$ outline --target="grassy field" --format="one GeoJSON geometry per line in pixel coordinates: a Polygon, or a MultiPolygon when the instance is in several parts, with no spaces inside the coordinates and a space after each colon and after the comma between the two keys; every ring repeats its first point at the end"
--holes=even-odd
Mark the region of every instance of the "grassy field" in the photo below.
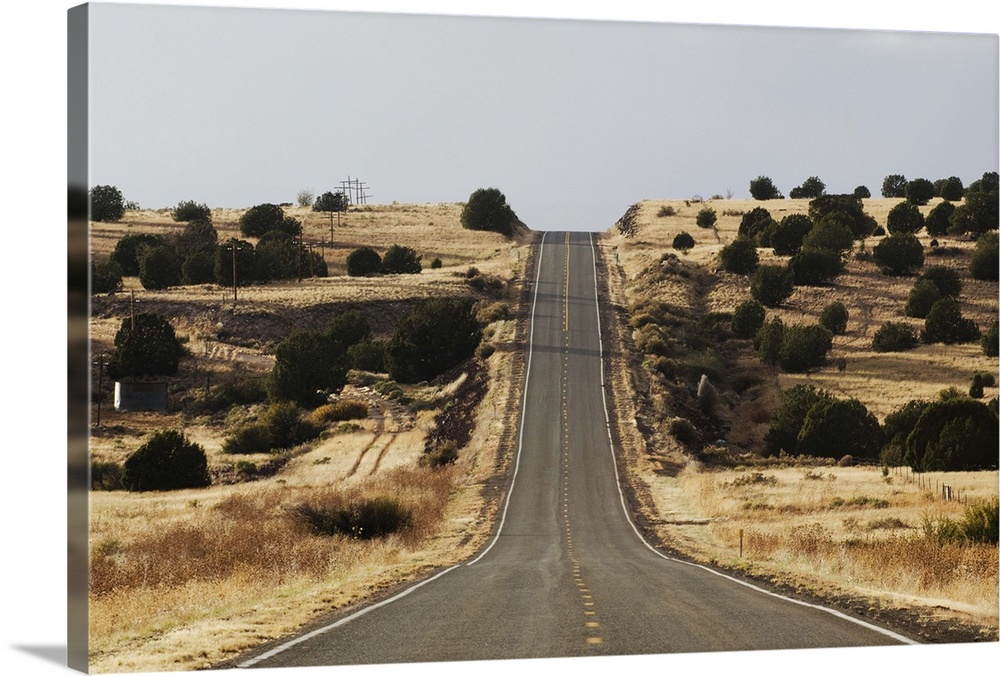
{"type": "MultiPolygon", "coordinates": [[[[113,336],[132,310],[158,312],[169,318],[188,352],[170,386],[171,409],[164,413],[116,411],[106,398],[89,442],[93,462],[122,463],[154,430],[180,429],[205,449],[214,483],[210,488],[163,492],[92,491],[90,495],[90,667],[95,673],[205,669],[266,640],[286,635],[313,619],[470,556],[486,540],[497,494],[486,486],[505,468],[503,443],[519,394],[511,382],[519,357],[514,351],[519,284],[529,254],[531,234],[523,231],[515,240],[460,227],[460,205],[389,205],[354,208],[335,221],[331,246],[329,217],[297,207],[285,211],[304,222],[304,241],[320,243],[331,275],[241,288],[235,306],[229,290],[211,284],[147,292],[136,278],[126,278],[124,292],[92,297],[91,337],[94,354],[113,349],[113,336]],[[196,405],[203,391],[234,378],[262,381],[273,366],[273,346],[292,330],[318,327],[343,310],[362,308],[377,335],[386,338],[393,325],[419,298],[460,296],[510,306],[513,318],[492,320],[484,332],[494,351],[439,382],[402,386],[403,399],[376,391],[386,374],[353,373],[340,398],[365,402],[369,416],[352,424],[329,424],[318,439],[280,454],[226,455],[222,443],[240,423],[253,419],[267,404],[262,403],[205,414],[196,405]],[[301,505],[354,503],[387,497],[402,503],[410,512],[410,527],[388,537],[372,539],[314,534],[297,514],[301,505]],[[476,372],[484,385],[481,402],[469,412],[470,436],[453,465],[436,470],[421,465],[428,438],[437,432],[444,404],[463,397],[476,372]],[[349,251],[363,243],[384,251],[391,243],[414,247],[422,257],[423,273],[373,278],[348,278],[343,261],[349,251]],[[502,297],[483,295],[466,283],[469,266],[507,282],[502,297]],[[261,468],[278,459],[278,472],[247,475],[246,467],[261,468]],[[441,269],[428,269],[435,257],[443,259],[441,269]]],[[[170,233],[180,226],[164,211],[128,211],[121,223],[92,223],[92,255],[99,260],[109,256],[118,238],[132,232],[170,233]]],[[[216,209],[212,217],[221,241],[237,235],[240,210],[216,209]]]]}
{"type": "MultiPolygon", "coordinates": [[[[907,352],[877,353],[870,348],[875,331],[886,321],[908,322],[919,331],[924,322],[903,316],[913,277],[884,277],[857,244],[849,256],[845,272],[827,287],[798,287],[785,304],[767,312],[787,323],[816,323],[824,307],[835,299],[845,304],[850,315],[846,333],[835,336],[826,366],[803,374],[788,374],[762,366],[750,347],[725,346],[731,374],[749,384],[744,391],[725,391],[720,398],[719,449],[745,462],[723,469],[693,462],[686,446],[666,431],[673,417],[687,415],[677,404],[694,393],[660,388],[641,356],[642,335],[628,324],[652,302],[665,301],[698,317],[731,314],[739,303],[749,298],[749,277],[719,270],[719,250],[736,238],[742,214],[762,205],[776,218],[808,211],[808,200],[749,201],[739,200],[646,200],[632,208],[632,228],[626,236],[617,226],[604,233],[600,244],[614,303],[621,311],[619,326],[623,351],[610,357],[618,365],[616,413],[621,424],[621,445],[640,511],[646,516],[649,530],[678,552],[699,561],[749,573],[827,598],[853,596],[869,600],[871,607],[916,609],[927,617],[967,623],[985,639],[996,640],[998,619],[997,546],[938,545],[935,524],[961,521],[967,505],[979,499],[997,499],[998,472],[932,474],[921,477],[883,476],[879,468],[804,464],[788,458],[783,464],[762,465],[758,457],[772,410],[783,390],[803,382],[844,398],[858,398],[880,421],[910,399],[933,399],[947,387],[967,393],[975,373],[998,373],[997,359],[984,356],[978,342],[961,345],[921,345],[907,352]],[[685,254],[672,249],[673,238],[682,231],[692,235],[696,246],[685,254]],[[708,206],[719,216],[714,228],[699,228],[695,216],[708,206]],[[961,491],[962,501],[940,499],[944,482],[961,491]],[[664,254],[677,255],[672,274],[658,274],[664,254]]],[[[945,265],[959,272],[964,287],[959,298],[963,314],[984,330],[998,317],[998,283],[972,279],[967,270],[972,242],[945,236],[924,265],[945,265]]],[[[901,200],[864,199],[864,210],[884,226],[889,210],[901,200]]],[[[769,249],[758,249],[762,262],[783,261],[769,249]]],[[[985,390],[985,400],[998,396],[996,386],[985,390]]],[[[880,238],[872,237],[864,243],[868,252],[880,238]]],[[[928,252],[931,237],[918,234],[928,252]]],[[[925,215],[939,200],[920,208],[925,215]]],[[[708,367],[719,364],[705,357],[708,367]]]]}

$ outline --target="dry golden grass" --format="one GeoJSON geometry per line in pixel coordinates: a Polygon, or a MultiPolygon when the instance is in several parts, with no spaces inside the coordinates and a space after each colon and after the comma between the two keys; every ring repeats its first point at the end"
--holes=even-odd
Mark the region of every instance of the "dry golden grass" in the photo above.
{"type": "MultiPolygon", "coordinates": [[[[407,396],[424,403],[412,409],[376,393],[361,380],[347,386],[340,397],[367,403],[369,415],[344,432],[333,421],[321,439],[297,448],[276,476],[238,484],[217,483],[206,489],[144,494],[99,491],[90,493],[91,608],[90,613],[92,672],[141,672],[207,668],[267,640],[289,634],[321,614],[356,603],[384,589],[470,556],[489,534],[491,499],[480,488],[498,471],[498,439],[509,397],[518,396],[509,386],[515,322],[502,320],[491,323],[488,333],[497,350],[486,362],[489,385],[471,439],[453,466],[435,471],[418,465],[436,414],[465,379],[464,373],[448,384],[403,387],[407,396]],[[410,529],[375,541],[313,535],[290,511],[304,501],[372,498],[393,495],[413,512],[410,529]]],[[[335,247],[325,247],[332,277],[241,288],[237,307],[215,284],[145,292],[134,277],[126,279],[126,290],[136,290],[136,309],[166,313],[189,351],[175,385],[190,392],[234,374],[262,378],[274,363],[266,342],[253,340],[257,326],[291,307],[306,317],[317,308],[369,302],[395,303],[433,296],[470,295],[463,273],[470,266],[512,281],[522,276],[530,242],[462,229],[458,221],[461,205],[394,205],[353,208],[335,228],[335,247]],[[341,276],[345,253],[362,243],[383,249],[394,243],[415,247],[423,257],[424,273],[367,279],[341,276]],[[443,259],[443,269],[428,269],[434,256],[443,259]]],[[[179,428],[205,449],[211,473],[232,479],[237,462],[266,463],[272,455],[229,456],[221,448],[234,427],[253,418],[266,404],[236,407],[223,418],[178,411],[167,413],[120,413],[106,400],[89,446],[92,460],[123,462],[153,430],[179,428]]],[[[128,212],[121,224],[92,224],[92,253],[97,259],[109,255],[118,237],[129,232],[168,233],[178,228],[167,210],[128,212]]],[[[130,310],[131,293],[119,293],[114,298],[96,297],[89,328],[94,351],[110,350],[115,333],[130,310]]],[[[305,223],[305,241],[329,240],[329,218],[306,209],[285,209],[305,223]]],[[[216,209],[212,217],[222,239],[238,235],[239,209],[216,209]]]]}
{"type": "Polygon", "coordinates": [[[924,608],[928,613],[952,613],[991,628],[995,639],[998,617],[997,546],[942,544],[924,535],[924,523],[948,519],[960,522],[966,502],[997,498],[998,472],[926,473],[917,479],[907,470],[895,470],[887,476],[875,467],[796,467],[703,471],[692,463],[679,477],[654,480],[651,487],[662,516],[657,527],[662,538],[698,560],[797,582],[821,592],[838,589],[904,606],[924,608]],[[947,483],[961,500],[944,501],[941,497],[941,487],[947,483]],[[740,558],[740,530],[743,534],[743,554],[740,558]]]}
{"type": "MultiPolygon", "coordinates": [[[[962,504],[936,499],[936,491],[907,481],[900,475],[884,478],[878,468],[763,469],[775,482],[747,480],[755,470],[705,471],[686,461],[674,439],[665,434],[663,448],[647,446],[629,425],[622,432],[629,473],[640,502],[665,542],[696,559],[803,584],[821,594],[854,593],[935,613],[953,613],[980,623],[995,640],[998,619],[996,546],[940,546],[922,537],[924,520],[961,518],[962,504]],[[739,531],[744,530],[744,557],[739,558],[739,531]],[[806,478],[806,471],[824,476],[806,478]]],[[[807,382],[841,397],[856,397],[880,419],[911,399],[934,399],[945,387],[967,392],[975,373],[997,373],[997,360],[984,355],[978,343],[959,345],[922,345],[908,352],[881,354],[871,350],[872,337],[884,321],[908,321],[919,329],[923,321],[904,318],[904,306],[914,278],[884,277],[857,248],[833,286],[819,288],[799,287],[781,308],[767,310],[787,323],[815,323],[828,302],[843,301],[851,316],[845,334],[835,337],[828,365],[807,374],[779,374],[752,400],[731,413],[730,441],[741,448],[758,442],[769,421],[768,396],[773,400],[778,390],[807,382]]],[[[647,301],[664,300],[691,310],[730,312],[750,295],[748,277],[717,271],[719,250],[736,238],[742,214],[762,205],[776,219],[808,211],[808,200],[712,200],[702,203],[679,200],[650,200],[639,203],[630,238],[613,229],[602,237],[615,301],[630,308],[647,301]],[[647,272],[667,252],[696,263],[715,277],[702,308],[695,305],[691,282],[674,275],[652,282],[647,272]],[[714,208],[719,218],[714,229],[699,228],[694,219],[704,207],[714,208]],[[685,255],[672,249],[673,238],[682,231],[692,235],[697,245],[685,255]],[[675,215],[658,216],[663,207],[673,208],[675,215]]],[[[973,280],[966,269],[973,243],[942,237],[943,255],[928,256],[925,263],[946,265],[958,271],[964,285],[960,301],[963,314],[985,329],[998,317],[998,283],[973,280]]],[[[950,484],[965,498],[996,498],[1000,489],[996,472],[928,474],[922,480],[950,484]]],[[[865,199],[865,210],[884,226],[889,210],[901,200],[865,199]]],[[[619,402],[621,420],[634,419],[634,408],[619,402]]],[[[782,261],[768,249],[758,249],[762,262],[782,261]]],[[[630,388],[629,378],[619,378],[623,392],[630,388]]],[[[997,396],[997,388],[987,388],[986,399],[997,396]]],[[[865,245],[869,252],[879,238],[869,238],[865,245]]],[[[926,252],[931,237],[920,233],[926,252]]],[[[653,410],[669,409],[669,403],[653,405],[653,410]]],[[[938,201],[921,208],[925,215],[938,201]]]]}

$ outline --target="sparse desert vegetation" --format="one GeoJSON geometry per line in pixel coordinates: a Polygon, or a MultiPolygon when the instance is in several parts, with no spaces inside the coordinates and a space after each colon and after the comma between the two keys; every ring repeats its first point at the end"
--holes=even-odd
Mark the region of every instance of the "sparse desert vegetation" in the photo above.
{"type": "Polygon", "coordinates": [[[270,638],[285,635],[316,617],[471,555],[487,536],[498,494],[484,488],[505,465],[510,451],[510,420],[517,408],[521,306],[520,281],[530,255],[532,234],[516,223],[510,237],[461,227],[462,204],[363,206],[331,211],[312,208],[303,197],[301,206],[261,205],[252,209],[211,209],[188,201],[161,211],[124,209],[119,219],[92,223],[92,260],[113,278],[92,295],[91,335],[94,355],[104,364],[93,371],[95,425],[91,435],[90,606],[91,667],[96,673],[206,668],[270,638]],[[218,272],[196,283],[143,284],[140,265],[158,249],[208,253],[218,272]],[[125,411],[112,407],[112,379],[133,377],[167,380],[167,411],[125,411]],[[392,267],[361,278],[348,275],[348,255],[364,244],[392,267]],[[437,326],[464,320],[464,341],[439,350],[437,326]],[[422,329],[408,356],[392,340],[402,325],[422,329]],[[240,278],[239,270],[260,269],[268,248],[271,274],[240,278]],[[131,341],[133,315],[138,328],[164,339],[131,341]],[[390,374],[405,361],[423,365],[413,373],[390,374]],[[324,275],[306,274],[307,252],[324,275]],[[233,265],[237,268],[238,294],[233,296],[233,265]],[[136,364],[158,367],[139,373],[136,364]]]}
{"type": "Polygon", "coordinates": [[[959,209],[986,212],[975,193],[950,200],[927,196],[900,176],[885,179],[892,197],[870,198],[861,190],[850,196],[784,199],[766,176],[750,182],[754,200],[648,200],[634,204],[601,240],[622,351],[609,357],[617,373],[615,409],[636,507],[648,519],[649,533],[684,556],[750,574],[820,598],[889,611],[903,609],[967,627],[960,640],[996,640],[997,628],[997,369],[994,328],[999,314],[994,231],[954,218],[959,209]],[[806,387],[815,395],[780,414],[784,394],[806,387]],[[698,405],[704,378],[715,386],[718,401],[711,411],[698,405]],[[930,413],[910,440],[921,413],[948,410],[954,435],[930,413]],[[993,539],[965,538],[985,519],[993,539]],[[719,214],[711,229],[697,227],[707,209],[719,214]],[[791,415],[794,423],[781,437],[777,415],[791,415]],[[935,472],[954,459],[971,471],[935,472]],[[948,223],[927,232],[934,211],[948,223]],[[814,258],[796,275],[796,261],[808,252],[814,258]],[[826,261],[816,251],[837,264],[819,278],[826,261]],[[923,295],[910,303],[916,284],[923,295]],[[954,491],[944,500],[944,484],[954,491]]]}

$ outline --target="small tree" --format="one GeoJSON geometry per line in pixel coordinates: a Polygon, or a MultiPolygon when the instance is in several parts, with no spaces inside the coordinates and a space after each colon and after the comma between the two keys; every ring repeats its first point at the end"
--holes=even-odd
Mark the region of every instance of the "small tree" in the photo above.
{"type": "Polygon", "coordinates": [[[765,308],[758,301],[751,299],[743,302],[738,306],[734,312],[731,325],[733,333],[738,337],[747,339],[755,336],[762,326],[764,322],[766,314],[765,308]]]}
{"type": "Polygon", "coordinates": [[[971,193],[984,192],[982,193],[997,192],[1000,188],[1000,175],[996,172],[985,172],[981,178],[970,184],[966,190],[966,194],[971,193]]]}
{"type": "Polygon", "coordinates": [[[208,471],[206,454],[201,446],[189,440],[182,432],[174,430],[162,430],[152,434],[148,440],[126,459],[123,467],[122,484],[129,491],[159,491],[206,487],[211,483],[208,471]]]}
{"type": "Polygon", "coordinates": [[[695,242],[692,236],[686,232],[681,232],[675,236],[672,242],[672,247],[683,252],[686,252],[695,246],[695,242]]]}
{"type": "Polygon", "coordinates": [[[907,180],[902,174],[892,174],[885,177],[883,181],[881,193],[884,198],[900,198],[905,197],[906,192],[907,180]]]}
{"type": "Polygon", "coordinates": [[[271,373],[270,392],[274,400],[294,401],[303,406],[316,406],[324,403],[329,395],[339,393],[346,383],[349,364],[344,346],[318,331],[302,331],[288,336],[275,349],[275,363],[271,373]]]}
{"type": "Polygon", "coordinates": [[[759,257],[755,246],[751,240],[745,237],[737,237],[734,241],[724,247],[719,253],[721,269],[736,274],[750,274],[757,268],[759,257]]]}
{"type": "Polygon", "coordinates": [[[908,324],[901,322],[886,322],[878,329],[873,337],[872,346],[873,351],[882,353],[904,351],[915,348],[918,343],[918,337],[914,328],[908,324]]]}
{"type": "Polygon", "coordinates": [[[364,246],[354,250],[348,255],[346,260],[348,276],[365,276],[380,272],[382,268],[382,260],[378,253],[370,247],[364,246]]]}
{"type": "Polygon", "coordinates": [[[749,189],[752,197],[756,200],[761,200],[782,199],[783,195],[775,186],[770,178],[766,176],[759,176],[755,179],[751,180],[749,189]]]}
{"type": "Polygon", "coordinates": [[[160,246],[149,249],[140,260],[139,278],[143,288],[150,290],[161,290],[179,284],[181,280],[181,262],[169,247],[160,246]]]}
{"type": "Polygon", "coordinates": [[[873,248],[873,259],[883,274],[897,276],[913,274],[922,267],[924,260],[923,248],[916,236],[911,233],[898,233],[887,236],[873,248]]]}
{"type": "Polygon", "coordinates": [[[297,205],[300,207],[308,207],[313,204],[314,196],[313,192],[308,189],[302,189],[297,194],[297,205]]]}
{"type": "Polygon", "coordinates": [[[269,203],[254,205],[240,216],[239,220],[241,233],[246,237],[254,237],[259,238],[270,230],[285,230],[285,216],[281,206],[269,203]]]}
{"type": "Polygon", "coordinates": [[[463,208],[460,218],[463,227],[467,229],[491,231],[499,233],[509,238],[513,235],[513,226],[518,218],[506,201],[504,194],[496,188],[481,188],[473,192],[463,208]]]}
{"type": "Polygon", "coordinates": [[[769,429],[765,437],[765,452],[770,455],[776,455],[781,452],[793,454],[797,451],[799,433],[810,409],[818,402],[829,399],[829,394],[810,385],[795,385],[781,393],[779,405],[772,412],[769,429]]]}
{"type": "Polygon", "coordinates": [[[956,208],[949,220],[949,234],[968,234],[975,238],[979,237],[984,233],[997,229],[1000,224],[1000,217],[998,217],[998,193],[994,191],[989,193],[977,192],[967,194],[962,204],[956,208]]]}
{"type": "Polygon", "coordinates": [[[977,471],[997,468],[997,449],[1000,442],[997,417],[984,403],[964,397],[957,397],[930,403],[923,410],[906,443],[905,462],[916,471],[977,471]]]}
{"type": "Polygon", "coordinates": [[[940,194],[943,200],[950,202],[962,200],[965,190],[963,184],[960,178],[953,176],[945,180],[941,187],[940,194]]]}
{"type": "Polygon", "coordinates": [[[145,233],[126,235],[119,239],[109,259],[119,265],[124,276],[137,276],[139,272],[139,261],[148,249],[163,245],[165,240],[159,236],[145,233]]]}
{"type": "Polygon", "coordinates": [[[929,402],[921,400],[911,400],[885,417],[882,430],[883,447],[879,457],[885,466],[898,466],[903,464],[903,458],[906,452],[906,441],[929,402]]]}
{"type": "Polygon", "coordinates": [[[219,245],[215,252],[214,270],[216,283],[222,286],[233,287],[234,266],[237,286],[245,286],[256,279],[256,250],[250,242],[233,238],[219,245]]]}
{"type": "Polygon", "coordinates": [[[767,264],[758,266],[751,279],[751,296],[767,307],[777,307],[794,292],[793,274],[786,266],[767,264]]]}
{"type": "Polygon", "coordinates": [[[836,251],[822,248],[804,247],[789,260],[788,266],[793,276],[795,285],[806,286],[820,286],[828,284],[843,271],[843,262],[840,254],[836,251]]]}
{"type": "Polygon", "coordinates": [[[962,316],[959,303],[953,298],[946,296],[936,302],[932,307],[925,320],[925,327],[921,337],[925,343],[933,343],[956,344],[971,342],[980,339],[980,331],[973,321],[962,316]]]}
{"type": "Polygon", "coordinates": [[[808,214],[813,223],[818,223],[825,217],[836,214],[841,222],[848,227],[854,239],[862,239],[872,234],[872,231],[876,224],[871,216],[865,213],[862,199],[853,195],[839,194],[825,194],[810,200],[808,214]]]}
{"type": "Polygon", "coordinates": [[[934,237],[939,237],[945,235],[948,231],[950,227],[950,220],[956,209],[955,205],[948,201],[944,201],[932,208],[924,220],[924,225],[928,234],[934,237]]]}
{"type": "Polygon", "coordinates": [[[998,329],[998,321],[994,320],[987,331],[982,335],[980,343],[983,353],[989,357],[997,357],[1000,352],[1000,329],[998,329]]]}
{"type": "Polygon", "coordinates": [[[302,248],[288,238],[282,236],[262,239],[255,250],[255,280],[261,282],[284,279],[292,279],[302,274],[302,248]]]}
{"type": "Polygon", "coordinates": [[[195,254],[205,252],[213,255],[215,248],[218,244],[218,233],[209,220],[196,219],[187,223],[181,232],[171,237],[171,243],[178,257],[184,259],[195,254]]]}
{"type": "Polygon", "coordinates": [[[93,261],[91,268],[91,293],[114,293],[122,289],[123,283],[121,267],[113,261],[109,260],[102,262],[93,261]]]}
{"type": "Polygon", "coordinates": [[[473,355],[482,335],[471,299],[430,299],[421,302],[402,320],[398,323],[387,347],[387,366],[390,377],[399,383],[414,383],[433,378],[473,355]]]}
{"type": "Polygon", "coordinates": [[[190,285],[212,283],[215,279],[215,258],[213,253],[203,252],[199,252],[191,255],[184,260],[181,267],[181,283],[185,285],[190,285]]]}
{"type": "Polygon", "coordinates": [[[717,215],[714,209],[710,207],[703,207],[698,213],[696,217],[696,224],[702,228],[710,228],[714,226],[717,221],[717,215]]]}
{"type": "Polygon", "coordinates": [[[818,219],[815,224],[805,236],[802,241],[802,248],[824,249],[838,253],[848,251],[853,246],[854,236],[851,226],[852,222],[848,215],[838,212],[834,212],[825,215],[818,219]]]}
{"type": "Polygon", "coordinates": [[[814,456],[838,458],[847,455],[865,458],[873,458],[877,456],[882,446],[882,431],[877,418],[858,400],[853,398],[845,400],[830,397],[819,400],[809,409],[804,419],[796,441],[797,452],[814,456]]]}
{"type": "Polygon", "coordinates": [[[979,237],[969,263],[969,270],[972,277],[978,280],[988,280],[997,281],[1000,268],[1000,247],[998,247],[998,234],[996,230],[979,237]]]}
{"type": "Polygon", "coordinates": [[[854,190],[852,194],[856,197],[863,199],[871,198],[871,192],[867,187],[863,185],[858,185],[854,190]]]}
{"type": "Polygon", "coordinates": [[[849,313],[845,305],[838,300],[827,305],[822,312],[820,318],[820,324],[835,335],[843,334],[846,330],[849,318],[849,313]]]}
{"type": "Polygon", "coordinates": [[[809,217],[803,214],[791,214],[781,219],[768,238],[768,243],[777,255],[794,255],[802,248],[804,239],[813,227],[813,222],[809,217]]]}
{"type": "Polygon", "coordinates": [[[206,204],[199,204],[191,200],[188,201],[181,201],[172,211],[172,217],[174,221],[182,222],[203,221],[211,224],[211,210],[206,204]]]}
{"type": "Polygon", "coordinates": [[[963,285],[960,277],[957,271],[944,265],[933,265],[926,268],[919,279],[932,281],[941,293],[941,294],[957,298],[961,293],[963,285]]]}
{"type": "Polygon", "coordinates": [[[342,212],[347,211],[348,205],[348,200],[345,194],[341,192],[334,193],[328,191],[319,196],[316,200],[313,206],[313,211],[324,212],[342,212]]]}
{"type": "Polygon", "coordinates": [[[915,283],[910,292],[906,303],[904,312],[906,316],[923,319],[926,318],[934,304],[943,297],[938,287],[932,280],[924,279],[918,279],[915,283]]]}
{"type": "Polygon", "coordinates": [[[826,185],[816,176],[811,176],[805,180],[802,184],[791,190],[789,197],[794,199],[805,198],[812,199],[820,196],[826,194],[826,185]]]}
{"type": "Polygon", "coordinates": [[[124,215],[125,207],[123,195],[117,187],[109,185],[99,185],[91,188],[89,192],[90,220],[101,222],[119,222],[124,215]]]}
{"type": "Polygon", "coordinates": [[[382,260],[382,271],[387,274],[416,274],[421,272],[422,266],[420,262],[420,257],[413,248],[393,244],[385,253],[382,260]]]}
{"type": "Polygon", "coordinates": [[[331,341],[338,342],[346,348],[370,339],[372,334],[371,325],[363,314],[357,310],[349,310],[339,314],[330,321],[326,328],[326,335],[331,341]]]}
{"type": "Polygon", "coordinates": [[[162,315],[151,313],[137,313],[133,319],[129,317],[124,319],[114,339],[115,348],[108,362],[108,375],[114,380],[122,380],[126,378],[168,376],[176,374],[183,351],[182,346],[169,322],[162,315]]]}
{"type": "Polygon", "coordinates": [[[785,330],[784,324],[778,316],[763,324],[754,337],[755,350],[763,363],[773,365],[778,363],[785,330]]]}
{"type": "Polygon", "coordinates": [[[933,183],[927,179],[919,178],[908,182],[905,189],[905,195],[907,202],[916,205],[925,205],[935,196],[935,192],[933,183]]]}
{"type": "Polygon", "coordinates": [[[886,227],[889,233],[893,234],[900,233],[917,233],[924,225],[924,218],[918,207],[914,204],[908,201],[899,203],[890,210],[887,216],[886,227]]]}
{"type": "Polygon", "coordinates": [[[818,325],[793,325],[785,328],[779,355],[779,364],[785,372],[800,373],[822,365],[825,361],[827,354],[832,347],[832,333],[824,327],[818,325]]]}
{"type": "Polygon", "coordinates": [[[738,235],[747,237],[752,240],[756,240],[760,235],[773,220],[769,211],[762,207],[756,207],[742,216],[740,225],[738,231],[738,235]]]}

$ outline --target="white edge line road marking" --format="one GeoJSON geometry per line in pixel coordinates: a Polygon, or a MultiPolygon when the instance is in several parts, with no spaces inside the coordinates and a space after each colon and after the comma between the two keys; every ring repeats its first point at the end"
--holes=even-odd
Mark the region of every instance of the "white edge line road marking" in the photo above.
{"type": "Polygon", "coordinates": [[[522,398],[522,407],[518,440],[514,470],[498,529],[493,539],[484,551],[473,560],[465,565],[471,566],[475,564],[488,554],[501,536],[519,468],[523,445],[524,427],[524,421],[527,405],[527,397],[533,353],[533,345],[535,321],[535,310],[537,302],[541,266],[543,257],[545,238],[548,233],[544,231],[539,248],[534,294],[533,296],[530,329],[528,347],[528,357],[525,374],[524,388],[522,398]]]}
{"type": "MultiPolygon", "coordinates": [[[[419,588],[432,582],[463,565],[456,564],[425,580],[411,586],[399,593],[382,601],[359,610],[335,622],[283,643],[260,655],[237,664],[237,668],[246,668],[254,666],[295,646],[348,623],[372,611],[390,604],[408,595],[419,588]]],[[[532,305],[532,316],[529,340],[529,355],[525,375],[525,381],[522,411],[522,422],[526,408],[528,379],[530,375],[531,357],[533,353],[534,314],[538,293],[538,273],[541,269],[542,255],[546,233],[543,233],[542,241],[539,248],[539,259],[536,273],[535,288],[532,305]]],[[[518,470],[523,438],[523,424],[519,436],[514,472],[498,530],[492,542],[478,557],[466,565],[473,565],[487,554],[500,537],[518,470]]]]}
{"type": "Polygon", "coordinates": [[[887,636],[906,644],[915,645],[919,643],[889,630],[873,625],[830,608],[805,602],[778,594],[702,565],[667,556],[653,547],[641,534],[633,522],[628,510],[615,458],[610,419],[608,412],[606,392],[607,388],[604,370],[604,351],[600,315],[596,259],[597,256],[593,233],[591,235],[591,244],[594,261],[594,273],[595,307],[597,318],[600,347],[601,381],[607,432],[621,505],[626,519],[641,542],[656,555],[664,559],[695,567],[767,595],[799,605],[823,611],[887,636]]]}

